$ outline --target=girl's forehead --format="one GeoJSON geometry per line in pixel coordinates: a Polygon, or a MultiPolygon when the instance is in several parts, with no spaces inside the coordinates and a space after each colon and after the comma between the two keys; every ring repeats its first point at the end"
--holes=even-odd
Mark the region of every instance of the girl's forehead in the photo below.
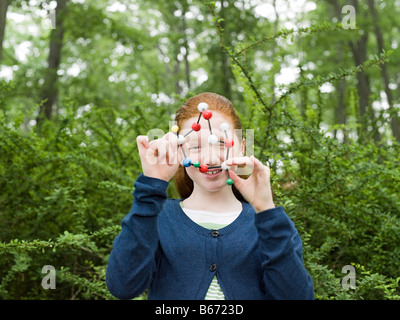
{"type": "MultiPolygon", "coordinates": [[[[233,130],[233,124],[229,116],[227,116],[224,114],[217,111],[212,111],[212,116],[209,120],[213,134],[215,130],[215,133],[220,132],[220,127],[221,123],[228,123],[230,128],[229,127],[229,131],[233,130]]],[[[195,116],[184,121],[183,122],[181,126],[181,130],[182,134],[184,134],[192,129],[192,125],[198,121],[199,118],[200,112],[199,115],[195,116]]],[[[201,115],[199,123],[201,126],[201,128],[202,136],[206,130],[209,132],[209,125],[208,120],[204,119],[201,115]]]]}

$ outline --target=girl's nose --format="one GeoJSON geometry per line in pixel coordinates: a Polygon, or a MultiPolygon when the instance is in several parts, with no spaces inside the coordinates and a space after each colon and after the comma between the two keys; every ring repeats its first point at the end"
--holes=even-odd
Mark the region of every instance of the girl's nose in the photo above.
{"type": "Polygon", "coordinates": [[[215,144],[217,145],[209,145],[203,148],[201,155],[201,162],[205,164],[212,165],[217,165],[221,163],[223,155],[223,149],[222,151],[220,147],[219,149],[219,144],[215,144]]]}

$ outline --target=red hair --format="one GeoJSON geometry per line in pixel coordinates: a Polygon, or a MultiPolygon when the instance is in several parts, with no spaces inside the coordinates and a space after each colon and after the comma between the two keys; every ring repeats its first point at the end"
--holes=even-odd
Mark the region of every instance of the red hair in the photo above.
{"type": "MultiPolygon", "coordinates": [[[[217,111],[229,117],[233,125],[233,129],[237,129],[242,130],[242,126],[241,121],[232,104],[231,101],[224,97],[215,93],[205,92],[190,98],[177,110],[175,120],[177,123],[178,127],[182,127],[183,122],[191,118],[200,115],[197,107],[199,103],[204,102],[209,105],[209,110],[217,111]]],[[[177,190],[182,198],[188,198],[193,191],[193,182],[186,172],[185,167],[180,165],[173,179],[177,190]]],[[[237,199],[246,202],[245,200],[238,190],[232,184],[232,190],[237,199]]],[[[247,178],[249,176],[240,176],[243,178],[247,178]]]]}

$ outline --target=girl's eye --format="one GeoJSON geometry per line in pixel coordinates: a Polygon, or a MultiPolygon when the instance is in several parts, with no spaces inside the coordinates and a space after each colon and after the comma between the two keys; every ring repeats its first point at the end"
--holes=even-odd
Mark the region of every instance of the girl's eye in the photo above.
{"type": "MultiPolygon", "coordinates": [[[[198,150],[202,147],[198,145],[196,146],[192,146],[188,148],[191,150],[198,150]]],[[[225,144],[224,140],[220,140],[219,142],[220,146],[224,146],[225,144]]]]}

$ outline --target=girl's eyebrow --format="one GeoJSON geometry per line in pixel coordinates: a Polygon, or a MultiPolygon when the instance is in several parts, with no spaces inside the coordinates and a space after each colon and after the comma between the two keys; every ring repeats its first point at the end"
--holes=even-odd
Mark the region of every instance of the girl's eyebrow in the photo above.
{"type": "MultiPolygon", "coordinates": [[[[201,142],[197,141],[192,142],[194,141],[190,142],[189,143],[189,148],[191,148],[201,145],[201,142]]],[[[223,144],[225,144],[225,141],[222,139],[221,138],[218,142],[218,143],[223,144]]]]}
{"type": "MultiPolygon", "coordinates": [[[[197,132],[193,132],[185,137],[189,140],[187,141],[190,145],[193,144],[202,144],[202,141],[204,138],[204,142],[205,144],[208,140],[208,137],[210,134],[208,130],[207,131],[202,140],[202,138],[203,134],[200,134],[197,132]]],[[[225,140],[226,138],[222,132],[217,132],[219,133],[214,133],[218,138],[218,142],[221,143],[225,143],[225,140]]]]}

